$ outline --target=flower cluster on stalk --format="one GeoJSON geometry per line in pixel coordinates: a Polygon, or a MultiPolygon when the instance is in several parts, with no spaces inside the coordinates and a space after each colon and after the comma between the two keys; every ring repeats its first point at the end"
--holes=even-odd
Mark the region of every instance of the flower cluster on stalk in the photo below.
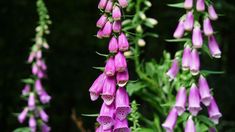
{"type": "Polygon", "coordinates": [[[41,131],[44,132],[49,132],[50,128],[47,124],[49,118],[47,114],[44,110],[45,106],[50,102],[51,98],[51,97],[46,91],[42,83],[43,79],[47,78],[46,73],[47,67],[45,63],[45,61],[43,57],[43,50],[49,48],[48,44],[45,38],[45,35],[50,33],[49,32],[48,25],[51,24],[47,10],[47,9],[43,0],[37,0],[37,9],[39,17],[39,24],[36,28],[35,43],[32,47],[27,62],[32,65],[31,66],[32,75],[28,78],[23,80],[24,83],[25,81],[25,85],[22,91],[22,98],[27,100],[28,104],[22,111],[18,116],[18,120],[21,124],[22,123],[28,118],[28,126],[31,132],[41,131]]]}
{"type": "Polygon", "coordinates": [[[101,39],[102,38],[110,38],[108,46],[109,53],[110,53],[108,57],[105,65],[104,72],[100,74],[89,89],[90,95],[91,100],[94,101],[98,99],[100,95],[103,101],[97,121],[100,125],[96,130],[97,132],[112,131],[117,132],[121,131],[125,132],[129,132],[130,130],[128,126],[128,122],[126,118],[131,111],[129,103],[129,98],[128,94],[125,89],[125,85],[128,83],[129,77],[126,58],[123,53],[129,49],[129,43],[127,38],[124,32],[122,32],[122,24],[121,26],[122,13],[121,9],[128,6],[127,0],[100,0],[98,7],[102,12],[102,14],[98,20],[96,25],[99,29],[97,33],[97,37],[101,39]]]}
{"type": "Polygon", "coordinates": [[[187,72],[187,73],[192,75],[192,80],[195,78],[197,81],[191,81],[189,90],[186,85],[179,88],[177,93],[175,105],[171,109],[165,121],[162,125],[166,130],[168,132],[173,132],[177,119],[177,117],[182,115],[186,111],[186,107],[190,114],[186,123],[184,132],[196,132],[195,122],[194,117],[196,118],[199,112],[202,108],[201,103],[207,107],[208,111],[209,119],[215,124],[219,124],[219,119],[222,115],[212,94],[210,88],[206,79],[204,75],[200,73],[200,62],[199,53],[204,46],[209,48],[210,55],[215,58],[221,58],[221,52],[218,44],[215,37],[213,27],[212,29],[211,21],[214,21],[219,18],[213,6],[211,1],[207,0],[184,0],[184,7],[186,10],[186,14],[181,17],[179,21],[178,25],[173,35],[175,39],[182,40],[191,35],[190,39],[186,41],[182,55],[178,55],[173,61],[171,67],[167,73],[171,80],[175,78],[179,72],[180,68],[180,62],[182,67],[183,72],[187,72]],[[208,45],[203,45],[206,41],[203,39],[207,39],[208,45]],[[201,27],[200,21],[202,21],[202,25],[201,27]],[[178,57],[182,56],[182,58],[178,57]]]}

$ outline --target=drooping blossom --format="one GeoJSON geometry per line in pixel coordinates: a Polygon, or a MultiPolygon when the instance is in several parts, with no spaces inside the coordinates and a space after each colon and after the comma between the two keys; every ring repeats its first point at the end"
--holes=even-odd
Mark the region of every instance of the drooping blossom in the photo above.
{"type": "Polygon", "coordinates": [[[28,99],[28,108],[31,110],[35,109],[35,105],[36,101],[35,103],[35,97],[34,93],[30,93],[28,99]]]}
{"type": "Polygon", "coordinates": [[[202,109],[200,105],[200,98],[199,91],[196,85],[194,84],[193,83],[190,89],[188,100],[188,109],[193,116],[196,116],[201,109],[202,109]]]}
{"type": "Polygon", "coordinates": [[[196,5],[196,7],[197,11],[201,11],[201,12],[205,10],[205,1],[203,0],[197,0],[196,5]]]}
{"type": "Polygon", "coordinates": [[[39,114],[41,118],[44,122],[48,122],[49,117],[48,116],[46,112],[41,108],[40,110],[39,108],[39,114]]]}
{"type": "Polygon", "coordinates": [[[93,101],[97,100],[100,94],[101,93],[102,93],[104,82],[106,78],[105,74],[103,72],[102,75],[101,73],[97,79],[96,79],[92,85],[89,90],[90,94],[90,97],[92,101],[93,101]]]}
{"type": "Polygon", "coordinates": [[[177,119],[178,116],[177,111],[175,108],[172,108],[167,117],[165,121],[162,125],[164,129],[168,132],[173,132],[173,130],[175,126],[177,119]]]}
{"type": "Polygon", "coordinates": [[[193,49],[191,53],[191,57],[190,70],[192,74],[193,75],[197,75],[199,73],[200,67],[200,63],[199,54],[197,50],[195,49],[193,49]]]}
{"type": "Polygon", "coordinates": [[[184,34],[185,29],[184,28],[184,21],[182,20],[180,20],[178,24],[176,29],[175,30],[174,34],[172,35],[176,38],[182,38],[184,34]]]}
{"type": "Polygon", "coordinates": [[[109,43],[109,47],[108,48],[110,53],[117,53],[118,51],[118,42],[116,38],[116,37],[113,36],[110,40],[109,43]]]}
{"type": "Polygon", "coordinates": [[[122,72],[118,72],[116,76],[117,84],[118,86],[123,87],[126,85],[129,80],[129,76],[128,69],[127,69],[122,72]]]}
{"type": "Polygon", "coordinates": [[[209,36],[208,39],[208,45],[210,52],[212,56],[212,57],[217,58],[221,58],[221,51],[217,42],[214,36],[212,35],[213,36],[209,36]]]}
{"type": "Polygon", "coordinates": [[[113,1],[111,0],[107,0],[107,3],[105,8],[105,12],[110,13],[112,11],[113,7],[113,1]]]}
{"type": "Polygon", "coordinates": [[[23,123],[25,120],[27,116],[29,110],[28,107],[25,107],[22,112],[18,115],[18,121],[21,123],[23,123]]]}
{"type": "Polygon", "coordinates": [[[193,120],[192,121],[192,116],[190,116],[187,121],[186,124],[184,132],[196,132],[196,128],[193,120]]]}
{"type": "Polygon", "coordinates": [[[119,50],[122,51],[127,51],[129,48],[129,43],[125,34],[123,33],[121,33],[118,38],[118,42],[119,50]]]}
{"type": "Polygon", "coordinates": [[[30,85],[26,84],[22,90],[22,95],[24,96],[28,94],[29,94],[30,90],[30,85]]]}
{"type": "Polygon", "coordinates": [[[115,64],[114,59],[115,58],[111,57],[107,60],[105,67],[105,71],[103,72],[107,75],[105,76],[114,76],[115,74],[116,69],[115,68],[115,64]]]}
{"type": "Polygon", "coordinates": [[[187,93],[185,87],[181,87],[178,91],[176,98],[176,101],[174,106],[177,111],[177,112],[179,116],[182,115],[185,110],[185,107],[187,99],[187,93]]]}
{"type": "Polygon", "coordinates": [[[124,88],[122,87],[118,88],[118,89],[116,93],[115,104],[115,108],[116,118],[120,120],[124,120],[129,113],[130,113],[131,109],[129,105],[129,98],[128,94],[124,88]]]}
{"type": "Polygon", "coordinates": [[[190,68],[191,58],[191,48],[187,45],[184,49],[182,59],[182,69],[184,70],[188,70],[190,68]]]}
{"type": "Polygon", "coordinates": [[[206,79],[201,75],[200,75],[198,83],[200,96],[201,100],[202,103],[207,106],[210,104],[212,97],[210,93],[210,89],[206,79]]]}
{"type": "Polygon", "coordinates": [[[97,27],[102,28],[103,28],[107,21],[107,15],[105,14],[103,14],[98,20],[96,24],[97,27]]]}
{"type": "Polygon", "coordinates": [[[187,12],[186,17],[184,23],[184,27],[186,31],[191,31],[193,29],[194,23],[194,18],[193,13],[194,12],[191,11],[187,12]]]}
{"type": "Polygon", "coordinates": [[[220,123],[219,122],[219,118],[223,116],[222,115],[220,112],[216,102],[214,98],[212,96],[212,99],[210,105],[208,107],[209,118],[216,124],[220,123]]]}
{"type": "Polygon", "coordinates": [[[193,30],[192,37],[192,41],[194,49],[195,48],[201,48],[203,43],[203,39],[201,31],[200,26],[195,26],[193,30]]]}
{"type": "Polygon", "coordinates": [[[100,0],[98,6],[99,9],[105,9],[107,2],[107,0],[100,0]]]}
{"type": "Polygon", "coordinates": [[[209,18],[205,18],[203,21],[203,30],[205,35],[207,36],[211,36],[213,33],[213,29],[209,18]]]}
{"type": "Polygon", "coordinates": [[[118,0],[119,3],[122,8],[124,8],[128,6],[128,1],[126,0],[118,0]]]}
{"type": "Polygon", "coordinates": [[[29,127],[31,131],[32,132],[36,132],[36,124],[37,126],[36,120],[34,116],[31,116],[29,120],[29,127]]]}
{"type": "Polygon", "coordinates": [[[115,97],[116,87],[116,81],[114,77],[107,77],[105,81],[104,82],[102,93],[102,96],[101,97],[106,105],[111,105],[113,102],[115,97]]]}
{"type": "Polygon", "coordinates": [[[105,37],[110,37],[110,36],[112,32],[112,25],[110,21],[107,21],[102,30],[102,36],[105,37]]]}
{"type": "Polygon", "coordinates": [[[107,105],[104,103],[103,103],[101,108],[99,116],[98,115],[97,120],[102,127],[103,130],[107,130],[112,128],[110,127],[112,127],[114,123],[114,118],[113,120],[114,114],[114,107],[113,103],[112,105],[107,105]]]}
{"type": "Polygon", "coordinates": [[[193,0],[185,0],[184,3],[184,8],[187,9],[191,9],[193,6],[193,0]]]}
{"type": "Polygon", "coordinates": [[[120,8],[118,6],[114,6],[112,12],[112,17],[115,21],[120,20],[122,15],[121,12],[120,8]]]}
{"type": "Polygon", "coordinates": [[[218,16],[213,6],[214,5],[210,5],[208,6],[208,10],[209,18],[212,20],[217,20],[218,18],[218,16]]]}
{"type": "Polygon", "coordinates": [[[121,21],[117,20],[118,21],[114,21],[112,27],[113,28],[113,32],[118,33],[121,31],[121,21]]]}
{"type": "Polygon", "coordinates": [[[178,63],[179,63],[177,59],[174,59],[172,63],[171,68],[168,70],[166,74],[168,74],[166,75],[170,77],[170,80],[173,80],[175,78],[179,71],[179,67],[178,63]]]}
{"type": "Polygon", "coordinates": [[[127,69],[127,64],[125,56],[124,57],[123,53],[119,52],[115,55],[115,67],[117,72],[121,72],[125,71],[126,67],[127,69]]]}
{"type": "Polygon", "coordinates": [[[121,121],[118,119],[116,119],[115,122],[113,132],[131,132],[128,126],[128,122],[127,119],[121,121]]]}

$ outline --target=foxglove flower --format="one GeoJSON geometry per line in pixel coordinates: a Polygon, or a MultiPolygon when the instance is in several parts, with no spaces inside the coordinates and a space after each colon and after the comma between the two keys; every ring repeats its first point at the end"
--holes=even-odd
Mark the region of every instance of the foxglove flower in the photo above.
{"type": "Polygon", "coordinates": [[[196,7],[197,11],[201,11],[201,12],[205,10],[205,1],[203,0],[197,0],[196,5],[196,7]]]}
{"type": "Polygon", "coordinates": [[[118,0],[119,4],[122,8],[124,8],[128,6],[128,1],[126,0],[118,0]]]}
{"type": "Polygon", "coordinates": [[[107,17],[106,14],[103,14],[99,19],[96,24],[97,27],[102,28],[103,28],[107,21],[107,17]]]}
{"type": "Polygon", "coordinates": [[[193,29],[194,23],[194,18],[193,13],[194,12],[191,11],[187,12],[186,17],[184,23],[184,27],[186,31],[191,31],[193,29]]]}
{"type": "Polygon", "coordinates": [[[175,106],[175,110],[176,109],[179,116],[182,115],[185,110],[185,108],[187,97],[186,89],[183,87],[181,87],[178,91],[176,98],[176,102],[174,108],[175,106]]]}
{"type": "Polygon", "coordinates": [[[110,127],[112,127],[114,123],[114,118],[113,120],[114,114],[114,106],[113,104],[109,105],[107,105],[104,103],[103,103],[101,108],[99,116],[98,116],[97,120],[102,127],[103,130],[107,130],[112,128],[110,127]]]}
{"type": "Polygon", "coordinates": [[[107,77],[104,83],[102,94],[102,95],[101,97],[106,105],[111,105],[113,102],[115,97],[116,87],[116,82],[114,78],[112,77],[107,77]]]}
{"type": "Polygon", "coordinates": [[[89,90],[90,94],[90,97],[92,101],[93,101],[97,100],[100,94],[101,92],[102,94],[102,91],[105,79],[106,79],[106,77],[104,73],[103,73],[100,75],[99,76],[94,82],[90,88],[89,90]]]}
{"type": "Polygon", "coordinates": [[[200,106],[200,98],[198,89],[196,85],[194,84],[193,84],[190,89],[188,100],[189,101],[188,104],[188,109],[193,116],[196,116],[198,113],[202,108],[200,106]]]}
{"type": "Polygon", "coordinates": [[[201,48],[203,43],[203,39],[202,34],[200,28],[200,26],[195,26],[193,30],[192,37],[192,41],[194,49],[195,48],[201,48]]]}
{"type": "Polygon", "coordinates": [[[179,71],[178,60],[176,59],[174,59],[172,63],[172,66],[171,67],[166,74],[170,77],[170,80],[173,80],[175,78],[179,71]]]}
{"type": "Polygon", "coordinates": [[[41,59],[42,57],[42,51],[40,50],[36,52],[36,57],[37,59],[41,59]]]}
{"type": "Polygon", "coordinates": [[[36,53],[35,52],[31,52],[28,58],[27,62],[30,63],[33,61],[36,56],[36,53]]]}
{"type": "Polygon", "coordinates": [[[190,68],[191,58],[191,48],[187,45],[184,50],[183,52],[182,61],[182,69],[184,70],[188,70],[190,68]]]}
{"type": "Polygon", "coordinates": [[[220,112],[216,102],[213,97],[210,104],[208,107],[208,111],[210,119],[216,124],[218,124],[220,116],[221,118],[222,116],[222,114],[220,112]]]}
{"type": "Polygon", "coordinates": [[[203,26],[204,34],[207,36],[211,36],[213,33],[213,29],[209,18],[205,18],[203,22],[203,26]]]}
{"type": "Polygon", "coordinates": [[[48,122],[48,118],[49,118],[46,112],[42,109],[40,109],[39,112],[40,117],[44,122],[48,122]]]}
{"type": "Polygon", "coordinates": [[[28,106],[29,110],[31,110],[35,109],[35,97],[34,93],[30,93],[29,95],[28,102],[28,106]]]}
{"type": "Polygon", "coordinates": [[[119,50],[122,51],[127,51],[129,48],[129,43],[125,34],[123,33],[121,33],[118,38],[118,42],[119,50]]]}
{"type": "Polygon", "coordinates": [[[33,64],[32,68],[32,72],[34,75],[38,75],[37,74],[39,70],[38,66],[35,64],[33,64]]]}
{"type": "Polygon", "coordinates": [[[51,95],[50,97],[45,90],[44,90],[40,96],[39,95],[40,101],[44,104],[49,103],[51,99],[51,95]]]}
{"type": "Polygon", "coordinates": [[[172,108],[165,121],[162,125],[166,131],[167,132],[173,132],[173,130],[175,126],[177,119],[177,110],[174,108],[172,108]]]}
{"type": "Polygon", "coordinates": [[[114,6],[112,12],[112,17],[115,21],[120,20],[122,15],[121,12],[120,8],[118,6],[114,6]]]}
{"type": "Polygon", "coordinates": [[[126,67],[127,69],[127,64],[125,56],[120,52],[118,52],[115,56],[115,67],[117,72],[121,72],[125,71],[126,67]]]}
{"type": "Polygon", "coordinates": [[[47,125],[44,123],[41,125],[41,131],[44,132],[50,132],[51,130],[51,128],[47,125]]]}
{"type": "Polygon", "coordinates": [[[23,96],[29,94],[30,90],[30,85],[26,84],[22,90],[22,94],[23,96]]]}
{"type": "Polygon", "coordinates": [[[37,125],[35,118],[36,117],[31,116],[29,120],[29,126],[31,130],[31,132],[36,132],[36,123],[37,125]]]}
{"type": "Polygon", "coordinates": [[[184,34],[184,24],[183,20],[180,20],[175,31],[173,35],[175,38],[182,38],[184,34]]]}
{"type": "Polygon", "coordinates": [[[195,49],[193,49],[191,53],[191,59],[190,68],[192,75],[197,75],[199,73],[200,65],[200,61],[198,51],[195,49]]]}
{"type": "Polygon", "coordinates": [[[131,132],[128,126],[128,121],[126,119],[122,121],[121,121],[117,119],[115,121],[114,128],[113,132],[131,132]]]}
{"type": "Polygon", "coordinates": [[[187,121],[186,124],[186,126],[184,132],[196,132],[196,128],[194,123],[192,119],[192,116],[190,116],[187,121]]]}
{"type": "Polygon", "coordinates": [[[120,120],[124,120],[129,113],[130,113],[131,109],[129,105],[129,98],[128,94],[124,88],[122,87],[121,87],[117,90],[116,95],[115,101],[116,109],[116,118],[120,120]]]}
{"type": "Polygon", "coordinates": [[[118,33],[121,31],[121,21],[115,21],[113,22],[113,26],[112,29],[113,27],[113,32],[118,33]]]}
{"type": "Polygon", "coordinates": [[[112,26],[111,22],[107,21],[102,30],[102,36],[105,37],[110,37],[110,36],[112,32],[112,26]]]}
{"type": "Polygon", "coordinates": [[[116,76],[117,84],[119,87],[122,87],[126,85],[129,79],[129,75],[128,70],[127,68],[126,70],[122,72],[118,72],[116,76]]]}
{"type": "Polygon", "coordinates": [[[208,39],[208,45],[210,52],[212,56],[212,57],[217,58],[221,58],[221,52],[217,42],[214,36],[213,35],[208,37],[209,41],[208,39]]]}
{"type": "Polygon", "coordinates": [[[210,5],[208,6],[208,10],[209,18],[212,20],[217,20],[218,18],[218,16],[213,6],[214,5],[210,5]]]}
{"type": "Polygon", "coordinates": [[[115,70],[116,72],[115,67],[115,63],[113,57],[110,57],[107,61],[105,67],[105,71],[104,71],[107,77],[108,76],[114,76],[115,74],[115,70]]]}
{"type": "Polygon", "coordinates": [[[107,2],[107,0],[100,0],[98,6],[99,9],[105,9],[107,2]]]}
{"type": "Polygon", "coordinates": [[[38,95],[41,95],[44,90],[40,80],[39,79],[35,81],[35,88],[38,95]]]}
{"type": "Polygon", "coordinates": [[[200,74],[199,81],[199,85],[198,83],[199,87],[199,91],[201,99],[201,101],[204,105],[208,106],[210,104],[212,97],[210,93],[210,89],[208,85],[207,80],[201,75],[200,74]]]}
{"type": "Polygon", "coordinates": [[[109,12],[111,12],[113,8],[113,4],[112,0],[108,0],[105,8],[105,12],[111,13],[109,12]]]}
{"type": "Polygon", "coordinates": [[[184,3],[184,8],[187,9],[191,9],[193,6],[193,0],[185,0],[184,3]]]}
{"type": "Polygon", "coordinates": [[[117,39],[113,36],[110,40],[109,43],[109,47],[108,48],[110,53],[117,53],[118,51],[118,43],[117,39]]]}
{"type": "Polygon", "coordinates": [[[102,39],[103,37],[103,33],[102,29],[99,29],[97,32],[97,36],[96,34],[97,38],[102,39]]]}
{"type": "Polygon", "coordinates": [[[28,112],[29,109],[26,107],[25,107],[22,112],[18,115],[18,121],[21,123],[23,123],[27,116],[28,112]]]}

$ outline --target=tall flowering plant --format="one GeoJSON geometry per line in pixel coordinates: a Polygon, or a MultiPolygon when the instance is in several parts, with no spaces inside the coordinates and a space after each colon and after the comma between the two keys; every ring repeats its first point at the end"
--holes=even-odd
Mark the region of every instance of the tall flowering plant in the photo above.
{"type": "MultiPolygon", "coordinates": [[[[185,0],[182,5],[186,9],[186,13],[179,20],[179,22],[173,35],[176,40],[167,40],[169,41],[180,42],[184,42],[184,49],[180,51],[176,54],[171,67],[166,74],[172,80],[176,79],[178,83],[177,86],[177,94],[176,98],[175,103],[172,107],[165,121],[162,125],[166,131],[174,131],[175,126],[177,123],[177,118],[183,115],[185,119],[185,123],[184,130],[186,132],[207,131],[210,129],[211,131],[215,129],[215,125],[219,123],[219,119],[222,115],[219,110],[208,83],[206,79],[206,75],[207,75],[204,71],[200,71],[201,67],[200,63],[200,53],[207,52],[213,58],[221,58],[221,52],[217,43],[211,21],[215,21],[218,17],[213,6],[213,3],[209,0],[185,0]],[[204,105],[208,112],[208,118],[202,115],[200,111],[205,107],[201,106],[204,105]]],[[[179,6],[179,4],[171,5],[172,6],[179,6]]]]}
{"type": "Polygon", "coordinates": [[[22,112],[18,115],[18,120],[20,124],[24,123],[28,118],[28,127],[20,128],[16,130],[23,131],[29,131],[34,132],[38,131],[45,132],[49,132],[50,128],[47,124],[49,117],[45,111],[44,109],[50,101],[51,100],[51,96],[47,93],[43,85],[43,80],[47,77],[46,73],[47,67],[45,61],[43,57],[43,51],[49,49],[49,46],[45,37],[45,35],[49,34],[49,30],[48,27],[51,23],[48,13],[47,9],[43,0],[37,0],[36,4],[37,6],[37,10],[39,17],[38,25],[36,28],[36,34],[34,40],[34,44],[31,48],[29,56],[27,62],[32,65],[31,66],[32,76],[31,74],[29,78],[22,80],[25,84],[21,94],[22,99],[27,100],[27,105],[23,108],[22,112]]]}
{"type": "Polygon", "coordinates": [[[101,10],[102,14],[98,20],[96,25],[99,29],[97,33],[97,37],[101,39],[108,38],[109,42],[107,46],[109,53],[106,57],[107,57],[106,63],[103,71],[93,83],[89,90],[91,100],[94,101],[98,99],[100,95],[102,97],[103,103],[101,107],[100,112],[97,118],[99,125],[96,129],[97,132],[110,131],[116,131],[114,132],[122,131],[129,132],[130,130],[128,126],[128,122],[126,118],[131,111],[129,103],[129,96],[126,91],[125,87],[129,79],[129,76],[126,58],[123,53],[129,49],[129,44],[128,39],[125,32],[122,31],[122,27],[121,22],[122,24],[123,14],[122,9],[128,6],[127,0],[100,0],[97,7],[101,10]]]}

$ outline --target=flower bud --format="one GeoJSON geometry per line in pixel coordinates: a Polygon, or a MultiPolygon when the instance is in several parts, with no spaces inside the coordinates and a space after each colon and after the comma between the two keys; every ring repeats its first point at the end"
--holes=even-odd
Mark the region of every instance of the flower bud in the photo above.
{"type": "Polygon", "coordinates": [[[138,42],[138,46],[143,47],[147,44],[146,43],[144,39],[139,39],[138,42]]]}

